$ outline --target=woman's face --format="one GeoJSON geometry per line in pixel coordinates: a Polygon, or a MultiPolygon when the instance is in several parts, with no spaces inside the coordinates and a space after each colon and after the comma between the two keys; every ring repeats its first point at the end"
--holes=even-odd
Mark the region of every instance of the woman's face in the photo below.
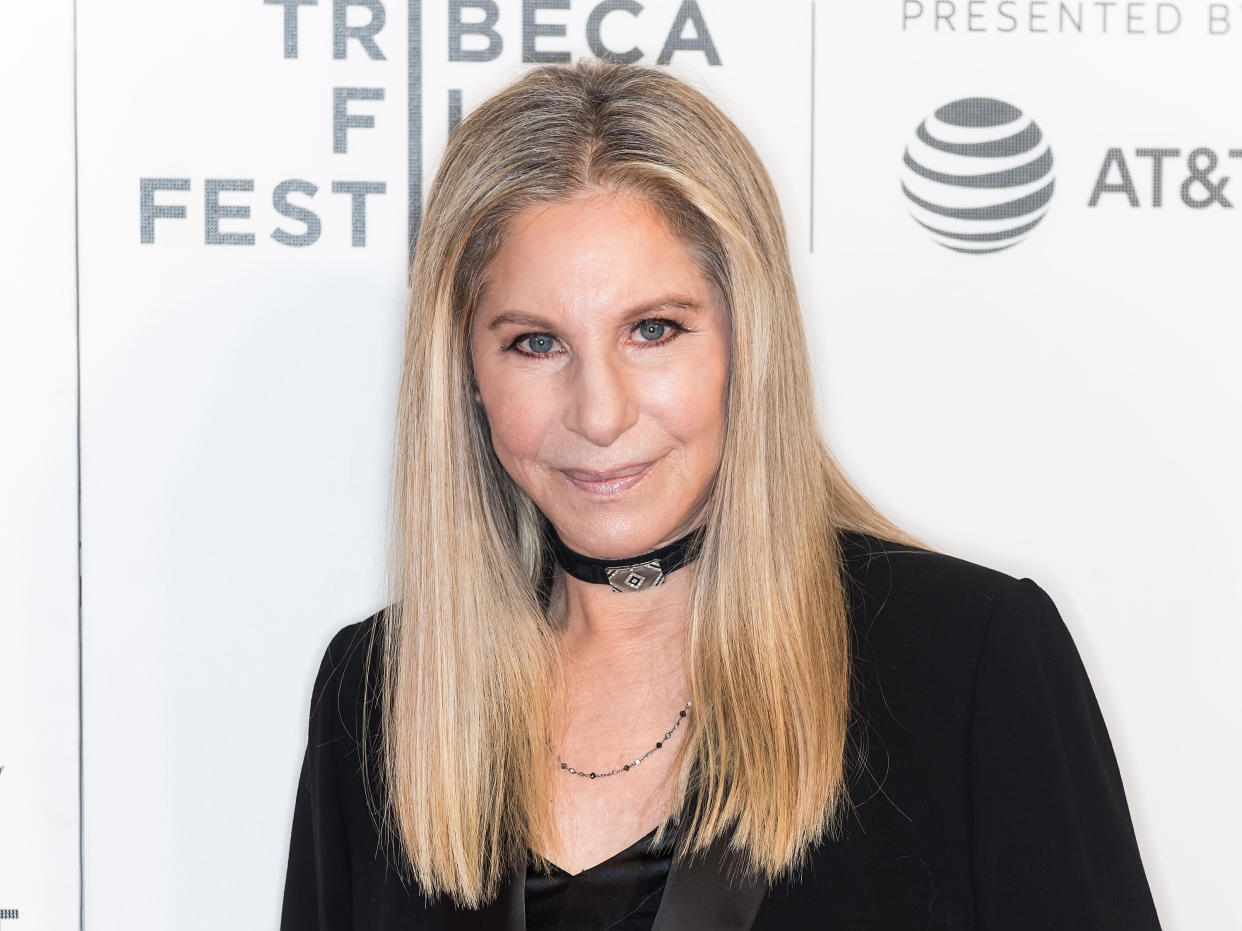
{"type": "Polygon", "coordinates": [[[649,202],[633,195],[592,193],[565,203],[531,207],[514,217],[491,268],[491,282],[472,323],[471,350],[480,401],[486,410],[495,452],[511,478],[526,491],[572,549],[604,559],[634,555],[672,541],[696,526],[722,455],[730,345],[729,319],[718,293],[649,202]]]}

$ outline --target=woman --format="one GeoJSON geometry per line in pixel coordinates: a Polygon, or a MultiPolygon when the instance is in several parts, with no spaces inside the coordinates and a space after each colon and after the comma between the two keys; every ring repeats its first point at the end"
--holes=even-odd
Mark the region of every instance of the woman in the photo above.
{"type": "Polygon", "coordinates": [[[315,683],[285,889],[282,929],[765,929],[808,928],[1149,929],[1159,927],[1106,728],[1070,634],[1037,584],[933,551],[886,520],[846,479],[823,444],[814,410],[812,379],[777,199],[765,170],[740,131],[702,95],[659,69],[585,62],[533,69],[474,111],[454,132],[431,190],[414,259],[394,472],[391,605],[332,639],[315,683]]]}

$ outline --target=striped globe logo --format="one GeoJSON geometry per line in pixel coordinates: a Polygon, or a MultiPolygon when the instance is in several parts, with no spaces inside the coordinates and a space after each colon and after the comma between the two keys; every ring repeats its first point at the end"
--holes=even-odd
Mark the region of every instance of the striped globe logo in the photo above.
{"type": "Polygon", "coordinates": [[[1017,107],[994,98],[972,97],[946,103],[920,124],[905,151],[901,185],[913,218],[942,246],[962,253],[989,253],[1005,250],[1022,241],[1045,215],[1054,187],[1052,152],[1038,125],[1017,107]]]}

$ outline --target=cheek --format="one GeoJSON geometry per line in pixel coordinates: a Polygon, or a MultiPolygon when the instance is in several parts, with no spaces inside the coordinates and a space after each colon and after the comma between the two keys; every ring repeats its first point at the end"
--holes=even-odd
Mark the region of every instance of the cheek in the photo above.
{"type": "Polygon", "coordinates": [[[548,398],[536,387],[521,387],[506,383],[488,384],[480,377],[480,388],[491,432],[493,445],[498,455],[506,465],[517,465],[523,460],[532,460],[536,458],[556,417],[552,404],[553,399],[548,398]]]}
{"type": "Polygon", "coordinates": [[[650,403],[648,409],[670,435],[685,444],[687,448],[696,454],[709,457],[717,454],[725,423],[725,395],[728,374],[726,349],[716,348],[721,351],[701,355],[690,364],[679,366],[653,382],[647,397],[650,403]]]}

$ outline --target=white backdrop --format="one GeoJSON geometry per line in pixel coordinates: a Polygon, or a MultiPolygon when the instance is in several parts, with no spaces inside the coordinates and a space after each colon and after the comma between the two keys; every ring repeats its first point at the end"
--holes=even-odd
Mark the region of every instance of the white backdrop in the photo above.
{"type": "Polygon", "coordinates": [[[1037,581],[1052,594],[1079,645],[1110,728],[1157,907],[1167,929],[1242,928],[1236,896],[1239,754],[1242,468],[1238,247],[1242,240],[1242,164],[1242,6],[1208,3],[868,2],[794,0],[757,7],[742,0],[540,1],[526,30],[520,2],[341,0],[139,0],[77,8],[63,0],[5,11],[15,37],[0,65],[11,93],[0,284],[0,573],[0,929],[68,929],[81,921],[93,931],[276,927],[311,681],[331,633],[382,606],[387,484],[409,230],[454,118],[541,56],[636,51],[707,90],[752,137],[781,191],[830,442],[859,483],[897,520],[946,551],[1037,581]],[[917,141],[922,123],[947,143],[980,143],[1035,122],[1051,172],[1010,189],[964,190],[916,178],[903,155],[946,173],[970,162],[917,141]],[[938,204],[981,206],[1040,190],[1054,180],[1046,215],[1010,249],[978,255],[952,250],[916,221],[983,234],[1018,222],[952,219],[911,206],[901,185],[938,204]],[[944,126],[945,105],[972,97],[1001,101],[1022,114],[1002,128],[944,126]]]}

